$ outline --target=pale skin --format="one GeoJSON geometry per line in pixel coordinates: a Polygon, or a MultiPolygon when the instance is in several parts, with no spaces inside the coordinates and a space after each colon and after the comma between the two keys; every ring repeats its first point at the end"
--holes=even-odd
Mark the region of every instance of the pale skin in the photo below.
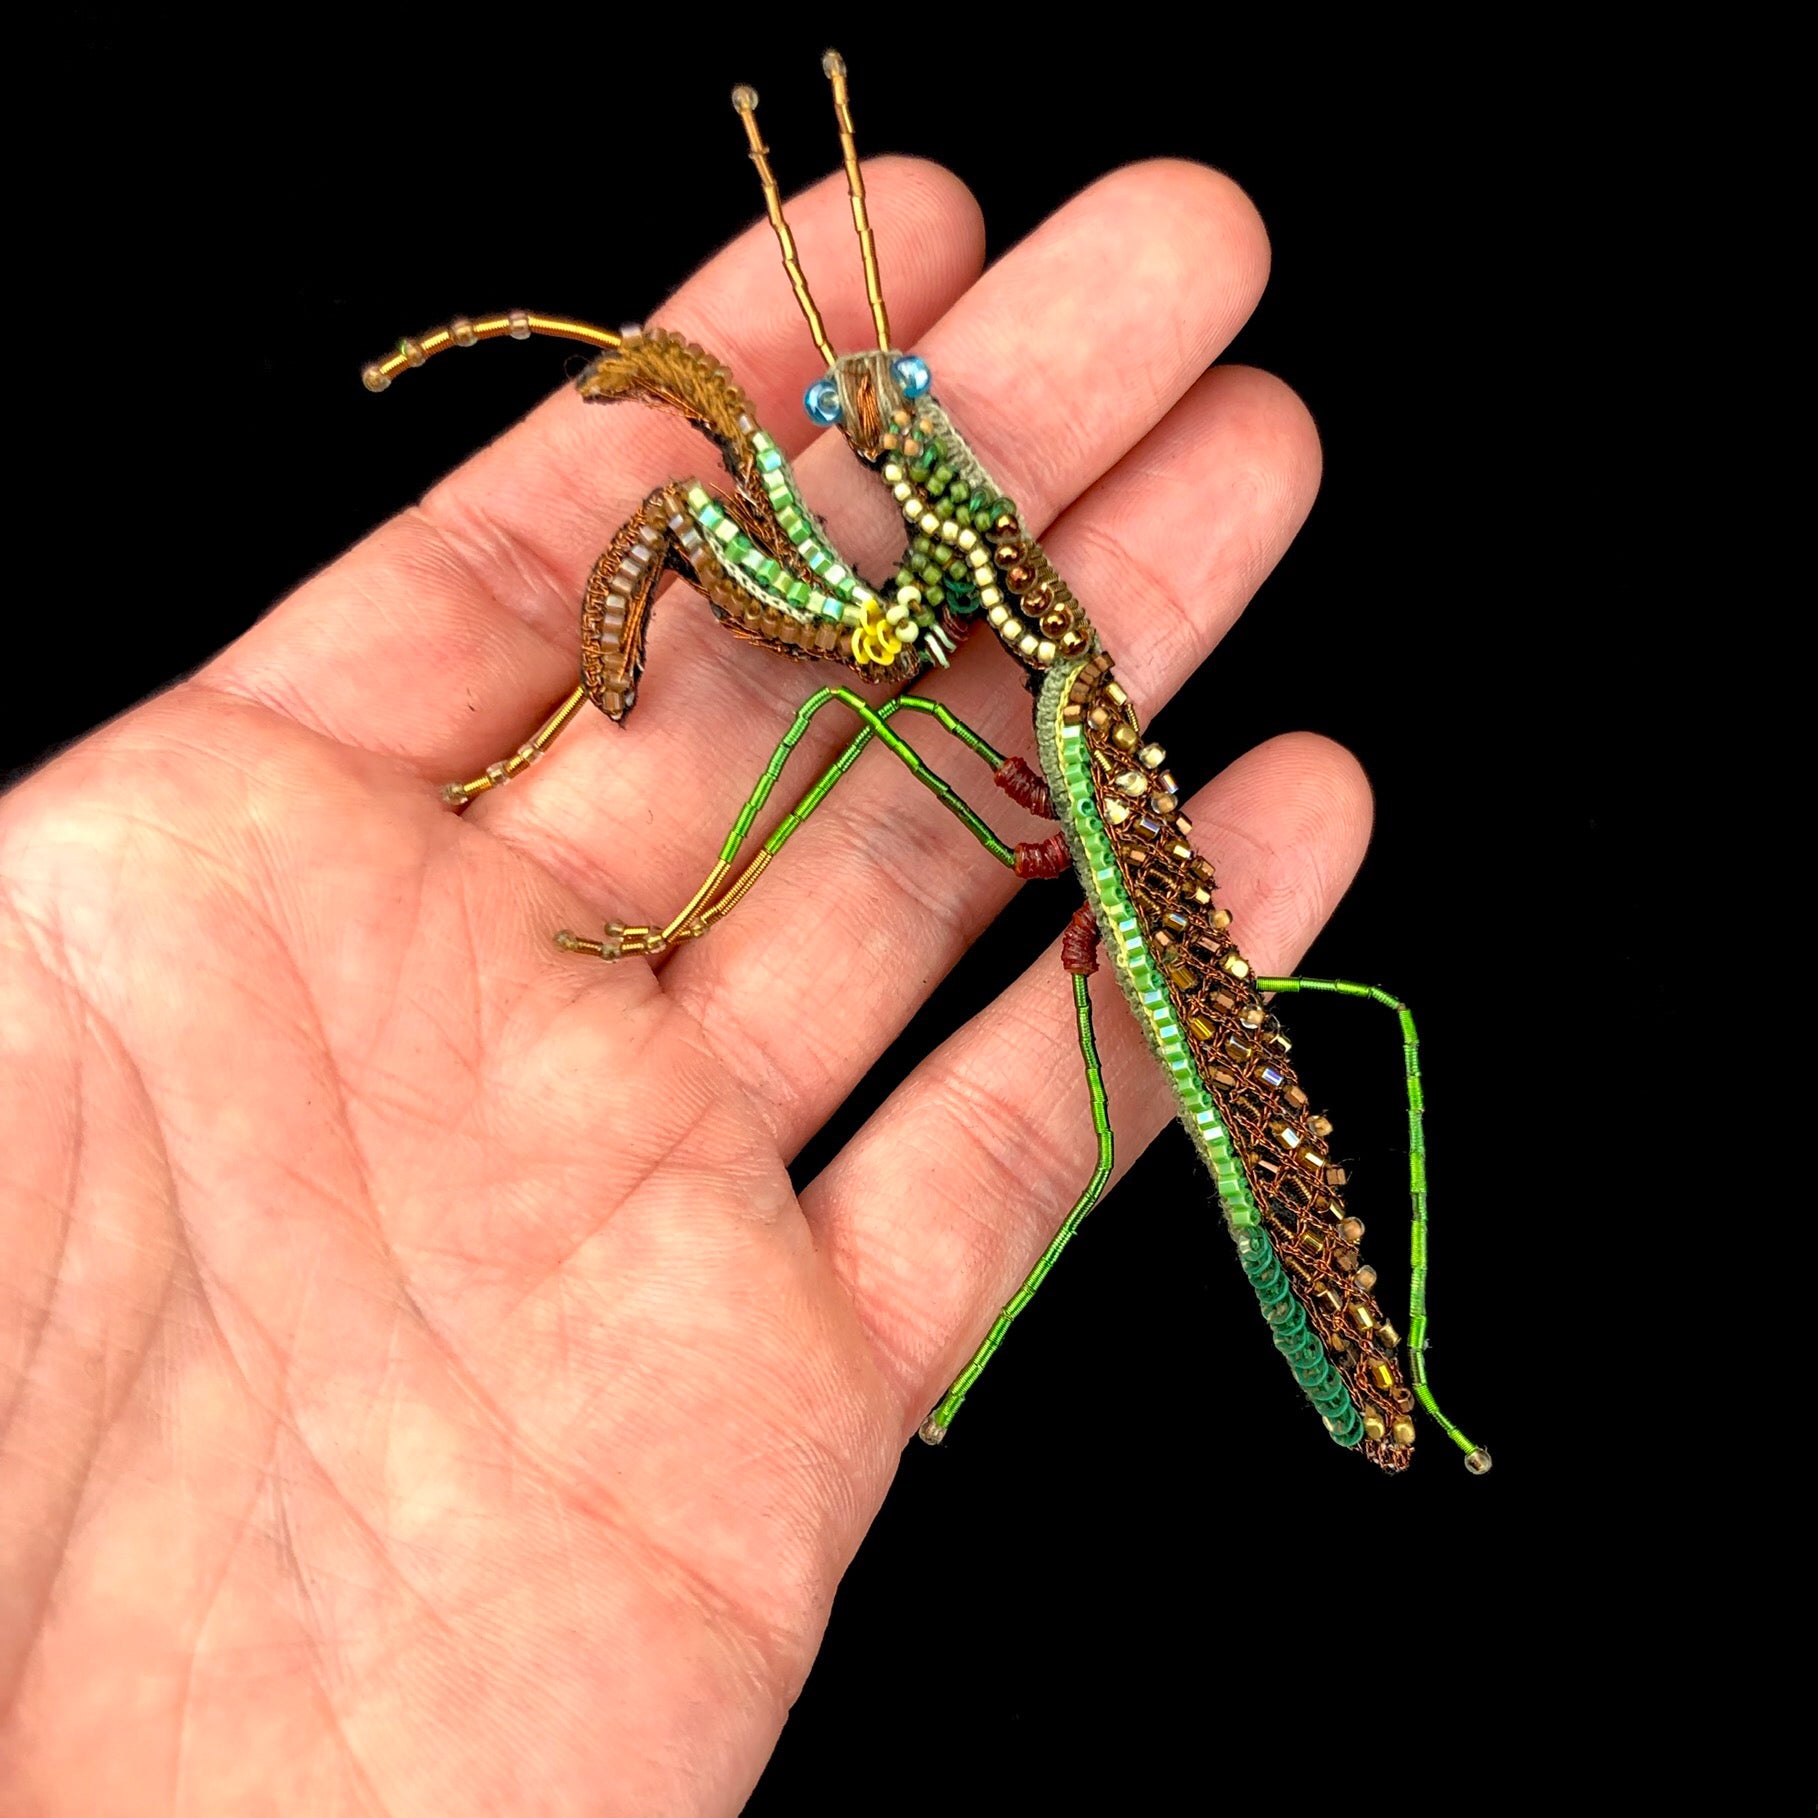
{"type": "MultiPolygon", "coordinates": [[[[559,953],[552,931],[666,917],[697,883],[796,704],[833,673],[736,644],[678,587],[658,611],[641,702],[622,730],[590,712],[531,776],[453,816],[436,787],[510,751],[575,680],[575,601],[593,555],[658,480],[716,470],[713,452],[672,419],[561,394],[290,598],[197,676],[72,747],[0,802],[0,1168],[7,1267],[0,1275],[0,1811],[252,1814],[354,1813],[735,1814],[809,1671],[838,1584],[915,1430],[1091,1172],[1093,1146],[1064,976],[1053,952],[925,1061],[798,1199],[786,1167],[1017,887],[884,753],[869,752],[734,917],[654,968],[559,953]]],[[[884,159],[867,168],[896,340],[928,358],[943,403],[1044,540],[1151,715],[1209,653],[1290,541],[1313,501],[1320,455],[1308,412],[1278,380],[1213,363],[1261,295],[1268,242],[1243,194],[1203,168],[1151,163],[1104,178],[981,278],[982,228],[972,198],[937,166],[884,159]]],[[[1346,753],[1307,734],[1253,750],[1188,803],[1247,955],[1264,974],[1290,971],[1355,871],[1369,829],[1369,791],[1346,753]]],[[[835,435],[817,437],[798,401],[820,366],[760,225],[649,314],[724,358],[864,571],[891,572],[901,523],[835,435]]],[[[836,346],[871,340],[843,184],[833,178],[791,203],[791,218],[836,346]]],[[[985,634],[922,686],[1008,752],[1035,755],[1019,672],[985,634]]],[[[1163,1081],[1104,976],[1098,1016],[1123,1164],[1168,1121],[1163,1081]]],[[[956,747],[921,725],[908,734],[1010,839],[1043,837],[956,747]]],[[[850,731],[826,714],[778,796],[791,800],[850,731]]],[[[459,384],[457,360],[550,358],[535,344],[455,355],[409,384],[459,384]]]]}

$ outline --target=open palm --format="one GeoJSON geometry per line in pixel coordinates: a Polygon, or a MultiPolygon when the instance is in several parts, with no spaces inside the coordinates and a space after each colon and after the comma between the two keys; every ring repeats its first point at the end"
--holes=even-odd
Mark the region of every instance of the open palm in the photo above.
{"type": "MultiPolygon", "coordinates": [[[[642,702],[623,731],[589,716],[529,778],[452,816],[435,786],[511,749],[574,680],[577,593],[592,556],[653,483],[708,466],[711,452],[657,413],[591,408],[567,391],[290,599],[198,676],[68,751],[0,804],[0,1132],[9,1266],[0,1285],[1,1808],[19,1811],[733,1813],[753,1785],[812,1660],[837,1582],[886,1491],[900,1450],[1091,1171],[1092,1142],[1061,968],[1039,966],[925,1062],[798,1200],[786,1167],[1017,886],[883,753],[869,754],[735,917],[655,970],[559,953],[554,929],[663,919],[690,894],[814,672],[731,643],[678,587],[657,616],[642,702]]],[[[1318,444],[1294,396],[1254,370],[1208,367],[1253,307],[1267,272],[1264,233],[1242,194],[1203,168],[1155,163],[1101,181],[983,277],[977,208],[940,168],[884,159],[870,173],[898,341],[927,357],[944,403],[1046,544],[1150,709],[1189,675],[1288,543],[1313,498],[1318,444]]],[[[1189,805],[1255,964],[1288,969],[1349,880],[1368,828],[1368,792],[1342,751],[1300,736],[1255,751],[1189,805]]],[[[817,363],[763,229],[714,258],[658,315],[729,362],[849,549],[872,574],[894,563],[897,521],[835,438],[817,448],[797,402],[817,363]]],[[[869,338],[842,185],[830,181],[791,208],[837,346],[869,338]]],[[[1031,755],[1027,697],[991,638],[925,686],[1005,750],[1031,755]]],[[[1126,1161],[1169,1111],[1154,1063],[1108,1004],[1106,1066],[1126,1161]]],[[[1003,797],[980,805],[1009,838],[1041,836],[1003,797]]],[[[798,783],[851,729],[815,723],[798,783]]],[[[976,800],[975,773],[911,731],[976,800]]]]}

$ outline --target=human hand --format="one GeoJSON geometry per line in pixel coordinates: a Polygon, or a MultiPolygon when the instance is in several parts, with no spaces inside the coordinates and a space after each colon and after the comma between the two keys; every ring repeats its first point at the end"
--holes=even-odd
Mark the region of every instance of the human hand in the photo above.
{"type": "MultiPolygon", "coordinates": [[[[1015,886],[883,757],[831,798],[740,914],[663,965],[587,963],[554,950],[554,928],[662,918],[688,895],[802,694],[811,672],[732,645],[677,588],[658,612],[644,694],[628,727],[576,729],[529,779],[452,817],[434,787],[510,749],[573,681],[575,600],[589,561],[651,484],[705,468],[702,445],[654,413],[589,409],[568,391],[298,593],[195,678],[74,747],[0,804],[8,1270],[0,1295],[0,1518],[11,1598],[0,1665],[10,1705],[0,1806],[80,1811],[265,1810],[281,1776],[286,1810],[735,1812],[811,1663],[835,1585],[887,1488],[899,1451],[1072,1201],[1093,1155],[1062,973],[1045,962],[928,1059],[798,1200],[786,1167],[1015,886]]],[[[981,280],[978,214],[954,179],[927,165],[881,160],[871,178],[899,340],[928,357],[942,400],[1032,522],[1150,709],[1187,677],[1285,548],[1312,500],[1319,454],[1305,411],[1279,383],[1240,368],[1204,372],[1257,300],[1268,258],[1254,211],[1226,181],[1189,165],[1137,166],[1098,183],[981,280]]],[[[1188,804],[1257,967],[1286,972],[1349,880],[1368,826],[1368,794],[1342,752],[1300,736],[1255,751],[1188,804]]],[[[816,360],[760,225],[652,315],[724,357],[791,452],[813,440],[798,403],[816,360]]],[[[868,572],[896,557],[887,505],[830,436],[798,468],[868,572]]],[[[1026,696],[983,638],[934,691],[1006,751],[1030,752],[1026,696]]],[[[1170,1113],[1154,1063],[1114,1008],[1100,1031],[1125,1163],[1170,1113]]],[[[844,186],[830,180],[790,210],[811,272],[851,266],[844,186]]],[[[836,345],[869,338],[857,286],[822,290],[836,345]]],[[[849,732],[816,725],[788,795],[849,732]]]]}

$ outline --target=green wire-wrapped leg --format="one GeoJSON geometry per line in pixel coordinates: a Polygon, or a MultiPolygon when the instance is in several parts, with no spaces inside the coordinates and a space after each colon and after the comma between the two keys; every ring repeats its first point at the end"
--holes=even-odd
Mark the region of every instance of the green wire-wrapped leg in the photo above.
{"type": "Polygon", "coordinates": [[[1114,1140],[1093,1026],[1088,980],[1091,959],[1077,965],[1074,954],[1088,953],[1097,936],[1089,910],[1081,910],[1062,945],[1072,982],[1078,1033],[1097,1141],[1097,1160],[1093,1174],[1059,1230],[1012,1299],[1003,1308],[973,1356],[918,1432],[928,1444],[940,1444],[964,1401],[1016,1319],[1020,1315],[1103,1194],[1114,1165],[1114,1140]]]}
{"type": "Polygon", "coordinates": [[[1427,1187],[1423,1092],[1418,1059],[1419,1041],[1413,1017],[1407,1005],[1380,988],[1349,981],[1308,978],[1257,977],[1255,986],[1264,993],[1314,992],[1367,1000],[1396,1012],[1402,1033],[1408,1102],[1411,1217],[1411,1265],[1408,1352],[1413,1390],[1428,1413],[1466,1457],[1467,1468],[1480,1475],[1491,1468],[1490,1453],[1474,1444],[1440,1409],[1427,1380],[1424,1354],[1428,1321],[1426,1309],[1427,1265],[1427,1187]]]}
{"type": "Polygon", "coordinates": [[[1008,867],[1014,865],[1014,854],[951,787],[888,724],[902,711],[925,713],[996,772],[1004,766],[1004,757],[941,703],[915,694],[898,695],[874,708],[848,687],[825,687],[804,702],[731,829],[719,857],[730,866],[789,759],[815,715],[835,702],[850,709],[862,722],[857,734],[764,844],[763,851],[774,856],[849,770],[869,743],[876,738],[969,829],[992,856],[1008,867]]]}
{"type": "Polygon", "coordinates": [[[849,688],[831,685],[808,697],[779,743],[728,834],[716,864],[683,909],[661,928],[609,923],[603,941],[589,941],[563,930],[555,939],[565,950],[595,953],[612,960],[630,954],[659,955],[677,941],[700,937],[743,899],[777,853],[801,827],[874,739],[891,752],[972,834],[993,858],[1022,877],[1055,876],[1069,867],[1064,845],[1057,834],[1044,842],[1010,845],[1000,839],[978,814],[888,723],[901,712],[918,712],[928,716],[983,761],[1018,800],[1023,799],[1015,782],[1021,766],[1009,761],[940,702],[913,694],[899,695],[874,708],[849,688]],[[853,739],[770,835],[748,865],[734,878],[731,869],[781,774],[815,716],[834,703],[846,707],[862,722],[853,739]]]}

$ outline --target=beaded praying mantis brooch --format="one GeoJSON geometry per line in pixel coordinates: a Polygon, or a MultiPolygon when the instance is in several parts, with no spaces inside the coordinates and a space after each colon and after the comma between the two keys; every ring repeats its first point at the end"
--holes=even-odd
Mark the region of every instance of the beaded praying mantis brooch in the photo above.
{"type": "Polygon", "coordinates": [[[847,687],[822,687],[801,706],[696,893],[663,927],[608,924],[600,941],[559,933],[562,948],[608,959],[661,953],[707,932],[747,895],[787,841],[874,740],[903,763],[1000,863],[1026,879],[1074,873],[1086,897],[1061,942],[1097,1139],[1097,1166],[1061,1228],[920,1431],[938,1443],[1005,1335],[1106,1188],[1114,1149],[1087,988],[1101,947],[1175,1095],[1177,1112],[1210,1172],[1245,1274],[1280,1350],[1333,1440],[1395,1473],[1411,1461],[1416,1399],[1481,1475],[1491,1462],[1440,1410],[1425,1378],[1426,1180],[1417,1036],[1409,1009],[1384,990],[1345,981],[1254,976],[1213,897],[1214,865],[1195,850],[1162,749],[1149,740],[1085,611],[936,401],[925,361],[892,346],[841,58],[825,56],[877,348],[836,355],[799,264],[749,87],[733,93],[793,292],[827,368],[803,400],[814,423],[839,427],[856,456],[889,490],[907,522],[909,544],[892,582],[869,585],[835,549],[801,495],[787,461],[723,366],[698,347],[656,328],[618,332],[524,311],[450,322],[365,369],[371,391],[436,353],[500,337],[556,336],[600,350],[576,384],[590,402],[635,398],[678,412],[716,444],[734,485],[724,496],[693,480],[655,489],[598,558],[582,594],[580,683],[517,751],[443,793],[457,809],[532,765],[589,700],[617,723],[634,707],[651,607],[666,571],[692,584],[734,636],[789,656],[839,662],[867,683],[899,687],[940,666],[982,617],[1032,690],[1040,770],[1003,756],[932,697],[900,691],[875,707],[847,687]],[[1327,1119],[1312,1112],[1268,997],[1318,991],[1374,1001],[1399,1018],[1407,1072],[1412,1218],[1410,1317],[1404,1368],[1397,1333],[1373,1296],[1377,1272],[1360,1261],[1361,1222],[1346,1212],[1327,1119]],[[891,727],[903,713],[925,714],[985,764],[1011,799],[1061,829],[1044,840],[1008,845],[891,727]],[[836,703],[860,722],[851,743],[741,867],[740,855],[783,767],[816,714],[836,703]]]}

